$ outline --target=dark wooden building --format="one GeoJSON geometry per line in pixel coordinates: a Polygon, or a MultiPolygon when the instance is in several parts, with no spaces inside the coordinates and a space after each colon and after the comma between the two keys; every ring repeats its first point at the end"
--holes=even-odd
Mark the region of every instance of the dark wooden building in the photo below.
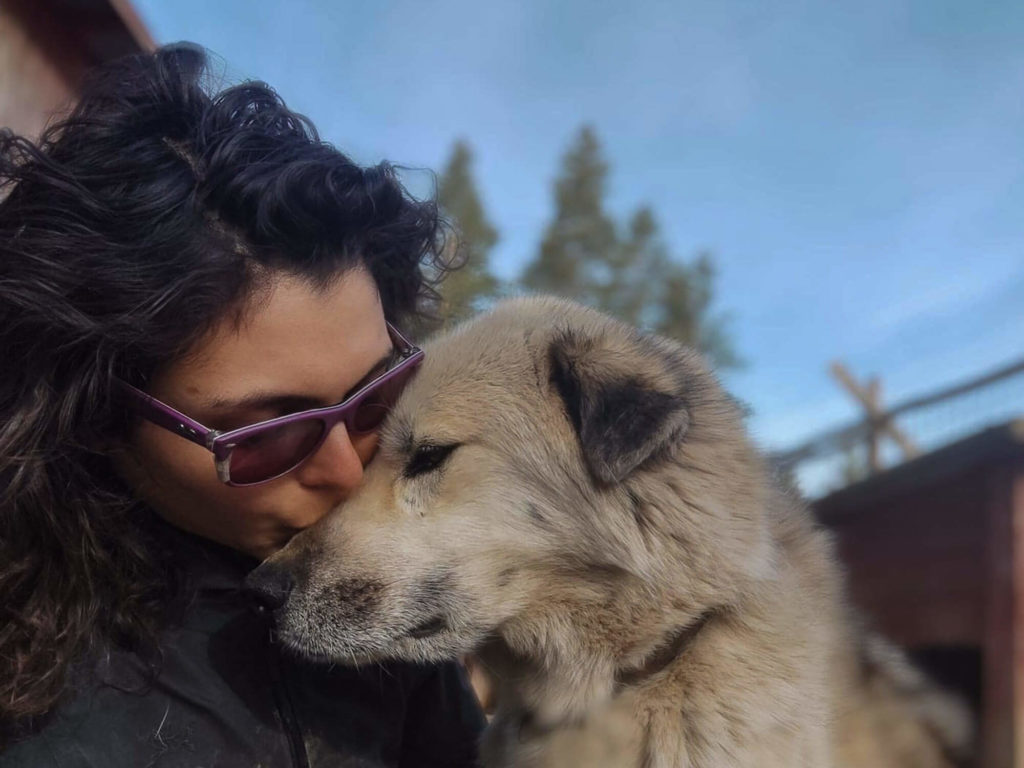
{"type": "Polygon", "coordinates": [[[39,134],[52,113],[64,109],[73,102],[84,73],[93,66],[125,54],[153,49],[154,42],[128,0],[1,0],[0,5],[0,126],[34,138],[39,134]]]}
{"type": "Polygon", "coordinates": [[[1024,419],[987,430],[831,494],[815,504],[820,519],[837,532],[841,553],[849,572],[853,598],[882,632],[906,647],[939,680],[968,697],[978,716],[981,768],[1024,768],[1024,419]]]}

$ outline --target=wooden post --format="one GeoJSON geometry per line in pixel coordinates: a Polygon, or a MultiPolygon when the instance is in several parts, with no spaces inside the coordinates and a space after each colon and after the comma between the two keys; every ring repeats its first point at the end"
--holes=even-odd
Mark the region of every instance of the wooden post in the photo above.
{"type": "Polygon", "coordinates": [[[983,696],[980,740],[982,768],[1024,768],[1024,556],[1024,475],[1020,467],[1004,466],[992,475],[988,503],[988,553],[989,573],[985,617],[983,656],[983,696]]]}
{"type": "Polygon", "coordinates": [[[869,430],[868,459],[871,473],[881,472],[882,466],[879,451],[879,445],[881,437],[880,429],[881,425],[875,416],[881,409],[880,382],[877,377],[872,377],[868,382],[862,402],[868,410],[869,430]]]}
{"type": "Polygon", "coordinates": [[[1014,768],[1024,768],[1024,473],[1018,472],[1013,481],[1011,505],[1013,509],[1011,546],[1013,611],[1011,621],[1013,655],[1012,664],[1013,686],[1013,710],[1011,715],[1013,734],[1014,768]]]}
{"type": "Polygon", "coordinates": [[[900,445],[906,459],[918,455],[919,451],[911,439],[899,429],[884,410],[881,404],[881,384],[877,377],[873,377],[865,387],[861,385],[841,362],[835,361],[830,366],[830,371],[833,376],[865,409],[869,428],[868,432],[869,438],[868,448],[869,464],[872,472],[879,472],[882,468],[879,452],[879,442],[883,434],[887,435],[900,445]]]}

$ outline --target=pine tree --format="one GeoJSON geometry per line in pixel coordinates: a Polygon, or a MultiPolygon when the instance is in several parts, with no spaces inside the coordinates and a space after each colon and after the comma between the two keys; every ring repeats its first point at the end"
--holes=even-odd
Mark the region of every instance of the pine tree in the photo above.
{"type": "Polygon", "coordinates": [[[651,207],[643,206],[632,215],[623,237],[619,238],[614,220],[604,211],[604,193],[608,168],[593,130],[584,127],[565,156],[555,189],[556,216],[547,230],[536,258],[526,267],[521,283],[532,291],[560,294],[596,307],[631,324],[669,336],[702,350],[721,368],[740,364],[725,329],[726,317],[711,315],[715,270],[711,255],[703,252],[691,264],[672,258],[660,235],[658,224],[651,207]]]}
{"type": "Polygon", "coordinates": [[[454,243],[453,262],[461,266],[445,277],[439,289],[442,297],[440,313],[445,324],[457,322],[473,314],[484,301],[495,296],[499,289],[499,282],[490,270],[489,255],[498,238],[498,232],[488,220],[472,176],[472,151],[465,141],[460,140],[455,143],[448,163],[440,179],[438,195],[441,208],[457,227],[457,238],[454,243]]]}
{"type": "Polygon", "coordinates": [[[561,294],[591,304],[597,303],[593,273],[609,264],[618,245],[614,223],[605,212],[603,205],[607,168],[596,135],[590,127],[584,127],[563,160],[563,168],[555,187],[555,220],[547,227],[537,258],[529,264],[522,278],[523,285],[532,291],[561,294]]]}
{"type": "Polygon", "coordinates": [[[644,206],[636,211],[629,222],[626,238],[620,243],[613,253],[605,281],[598,290],[598,307],[625,321],[641,327],[651,327],[657,323],[661,302],[651,300],[660,294],[659,287],[665,277],[665,273],[671,264],[667,253],[658,236],[658,226],[651,208],[644,206]]]}
{"type": "Polygon", "coordinates": [[[660,236],[658,224],[652,210],[645,206],[637,210],[630,222],[629,236],[622,245],[620,262],[612,272],[617,277],[607,290],[608,296],[600,306],[625,321],[675,339],[701,350],[713,360],[718,367],[735,367],[741,364],[726,331],[727,318],[712,314],[713,288],[716,273],[712,256],[706,251],[699,254],[694,261],[688,263],[672,258],[660,236]]]}

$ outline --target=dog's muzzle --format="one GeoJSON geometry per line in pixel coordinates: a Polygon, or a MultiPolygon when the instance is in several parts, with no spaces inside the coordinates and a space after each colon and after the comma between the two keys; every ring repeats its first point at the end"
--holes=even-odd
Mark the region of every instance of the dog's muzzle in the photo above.
{"type": "Polygon", "coordinates": [[[289,570],[273,564],[265,563],[249,574],[245,581],[245,588],[258,610],[273,612],[284,606],[295,585],[295,579],[289,570]]]}

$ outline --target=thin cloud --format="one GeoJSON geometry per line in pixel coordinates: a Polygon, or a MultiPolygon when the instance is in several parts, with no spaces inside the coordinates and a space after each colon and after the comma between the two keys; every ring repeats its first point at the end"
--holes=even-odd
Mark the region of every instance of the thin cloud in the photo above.
{"type": "Polygon", "coordinates": [[[909,323],[917,323],[927,319],[954,314],[998,291],[1011,279],[1024,273],[1022,265],[1007,262],[986,268],[983,262],[956,274],[946,274],[939,277],[939,282],[934,282],[915,292],[903,296],[896,302],[873,314],[868,322],[874,331],[891,331],[909,323]]]}

